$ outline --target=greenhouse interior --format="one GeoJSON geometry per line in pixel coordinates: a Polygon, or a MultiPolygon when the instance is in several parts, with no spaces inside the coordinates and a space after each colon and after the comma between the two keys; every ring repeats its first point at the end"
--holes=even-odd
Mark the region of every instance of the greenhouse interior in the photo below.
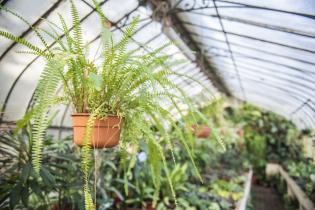
{"type": "Polygon", "coordinates": [[[261,210],[315,210],[315,0],[309,0],[57,0],[0,0],[0,209],[51,210],[261,210]]]}

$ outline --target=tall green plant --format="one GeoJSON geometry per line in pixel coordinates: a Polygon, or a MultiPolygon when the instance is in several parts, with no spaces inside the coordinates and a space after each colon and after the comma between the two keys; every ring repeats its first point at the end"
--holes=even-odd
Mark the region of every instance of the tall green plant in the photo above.
{"type": "MultiPolygon", "coordinates": [[[[160,179],[163,169],[170,184],[171,193],[175,196],[164,152],[173,152],[173,139],[177,139],[181,142],[190,158],[197,173],[198,171],[193,160],[193,154],[191,150],[191,144],[194,138],[190,129],[182,129],[186,124],[190,125],[196,122],[197,116],[205,124],[209,124],[207,118],[200,113],[195,105],[182,89],[170,80],[171,76],[183,77],[192,81],[191,77],[177,73],[170,68],[179,62],[170,61],[169,57],[161,52],[171,44],[167,43],[156,50],[139,55],[139,50],[128,51],[127,46],[135,32],[138,18],[134,19],[124,30],[123,36],[118,42],[114,42],[110,31],[105,26],[107,21],[104,14],[95,0],[93,0],[101,21],[102,29],[101,36],[102,52],[100,57],[101,65],[98,65],[87,57],[88,49],[83,43],[82,31],[78,12],[72,0],[70,0],[73,26],[71,30],[61,15],[59,17],[62,27],[58,27],[57,24],[47,21],[49,25],[53,28],[53,32],[38,28],[33,28],[46,47],[42,49],[30,43],[7,32],[0,31],[0,35],[24,45],[30,49],[26,52],[42,56],[46,59],[46,66],[42,74],[35,92],[35,105],[31,113],[31,117],[33,125],[33,137],[32,160],[35,171],[39,173],[41,169],[43,142],[50,115],[49,110],[53,105],[63,103],[72,105],[76,113],[90,113],[90,118],[87,125],[82,152],[82,159],[81,163],[83,172],[85,203],[86,209],[94,209],[95,205],[90,192],[89,183],[90,166],[92,161],[90,140],[92,128],[95,119],[104,118],[110,114],[119,116],[124,119],[120,146],[124,155],[129,148],[133,148],[131,159],[135,159],[139,145],[139,140],[142,139],[149,147],[149,161],[154,184],[158,192],[161,185],[160,179]],[[40,33],[45,34],[54,39],[58,47],[50,49],[40,33]],[[174,110],[180,119],[189,112],[191,118],[181,122],[185,125],[178,125],[178,118],[174,114],[174,110]],[[63,95],[58,97],[54,95],[59,84],[63,87],[63,95]],[[176,138],[172,138],[168,132],[169,128],[173,128],[176,138]],[[162,101],[172,105],[164,108],[162,101]],[[63,34],[65,39],[61,40],[63,34]],[[156,130],[151,128],[155,126],[156,130]],[[185,105],[185,109],[181,108],[185,105]]],[[[127,176],[134,164],[125,167],[127,176]]],[[[215,131],[213,131],[219,142],[224,147],[222,140],[218,137],[215,131]]],[[[23,18],[13,12],[7,10],[21,19],[28,24],[23,18]]],[[[126,156],[122,156],[122,164],[126,163],[126,156]]],[[[193,81],[197,83],[201,85],[198,81],[193,81]]]]}

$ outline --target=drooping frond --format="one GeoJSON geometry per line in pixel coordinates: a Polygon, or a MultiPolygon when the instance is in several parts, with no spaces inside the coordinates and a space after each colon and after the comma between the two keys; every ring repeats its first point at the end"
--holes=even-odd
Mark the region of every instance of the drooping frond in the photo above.
{"type": "Polygon", "coordinates": [[[62,44],[61,37],[52,26],[51,29],[54,32],[52,33],[45,29],[39,29],[42,31],[47,35],[52,38],[55,42],[59,44],[59,45],[62,49],[62,50],[66,51],[67,50],[63,43],[62,44]]]}
{"type": "Polygon", "coordinates": [[[60,75],[63,70],[65,63],[60,61],[60,57],[59,59],[50,59],[48,60],[45,68],[42,73],[37,87],[35,91],[34,97],[35,103],[35,107],[33,127],[32,158],[32,163],[36,173],[40,172],[42,157],[43,143],[45,135],[45,132],[49,124],[49,116],[48,111],[54,99],[56,90],[58,85],[60,81],[60,75]]]}
{"type": "Polygon", "coordinates": [[[7,12],[11,14],[19,19],[29,26],[35,33],[40,40],[43,44],[45,47],[45,49],[49,51],[49,47],[46,41],[37,29],[36,27],[35,27],[27,21],[27,20],[17,13],[5,7],[0,8],[0,9],[4,9],[7,12]]]}
{"type": "Polygon", "coordinates": [[[45,51],[36,46],[22,38],[16,36],[8,32],[4,31],[0,31],[0,36],[2,36],[15,42],[23,45],[32,50],[38,54],[47,58],[51,57],[50,56],[50,55],[45,53],[45,51]]]}
{"type": "Polygon", "coordinates": [[[91,113],[88,120],[86,127],[86,132],[85,130],[83,145],[82,150],[82,154],[81,165],[83,174],[83,178],[84,188],[83,186],[84,193],[85,209],[88,210],[95,210],[95,205],[94,205],[89,186],[89,172],[91,161],[91,143],[90,139],[92,138],[92,131],[93,127],[97,114],[95,113],[91,113]]]}

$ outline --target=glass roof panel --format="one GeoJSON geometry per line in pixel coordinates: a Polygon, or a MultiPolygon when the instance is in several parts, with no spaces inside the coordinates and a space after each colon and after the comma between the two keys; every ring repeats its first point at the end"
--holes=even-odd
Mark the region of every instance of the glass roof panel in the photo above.
{"type": "MultiPolygon", "coordinates": [[[[314,53],[309,52],[291,48],[288,46],[278,45],[280,44],[256,40],[257,39],[251,39],[247,37],[238,36],[236,35],[228,34],[229,41],[232,46],[235,45],[241,45],[246,47],[250,47],[256,49],[265,51],[265,52],[270,54],[274,53],[279,55],[286,56],[304,61],[310,62],[314,63],[314,53]]],[[[269,41],[271,40],[266,40],[269,41]]]]}
{"type": "MultiPolygon", "coordinates": [[[[36,86],[36,84],[39,79],[42,68],[45,64],[44,60],[42,59],[38,59],[37,61],[32,64],[31,65],[28,71],[25,71],[25,72],[10,94],[10,98],[7,102],[7,107],[5,112],[4,119],[11,120],[16,120],[20,119],[24,115],[32,97],[36,86]]],[[[7,96],[6,94],[2,95],[1,93],[1,96],[7,96]]],[[[1,87],[3,86],[2,84],[1,87]]]]}
{"type": "MultiPolygon", "coordinates": [[[[21,16],[30,24],[34,24],[38,19],[42,15],[53,6],[58,4],[58,0],[45,0],[47,1],[36,0],[32,1],[32,6],[33,4],[31,11],[29,8],[29,1],[10,0],[12,1],[8,1],[5,7],[13,11],[17,14],[21,16]]],[[[10,31],[12,33],[17,36],[19,36],[23,33],[28,30],[29,26],[18,18],[13,15],[9,13],[4,12],[0,12],[0,30],[10,31]]],[[[1,39],[0,56],[4,53],[13,42],[9,40],[5,39],[1,39]]]]}
{"type": "Polygon", "coordinates": [[[263,0],[265,1],[257,0],[250,0],[252,1],[244,0],[217,0],[215,1],[226,3],[226,2],[233,3],[238,3],[250,6],[254,6],[258,7],[267,8],[289,12],[304,14],[314,15],[315,13],[315,8],[314,1],[312,0],[301,0],[297,1],[291,0],[290,1],[284,0],[276,0],[278,1],[270,0],[263,0]]]}
{"type": "MultiPolygon", "coordinates": [[[[172,20],[176,20],[171,27],[183,27],[189,34],[179,34],[188,43],[198,47],[197,52],[201,52],[206,57],[208,62],[236,98],[243,99],[243,92],[247,101],[291,118],[300,126],[315,127],[315,104],[311,103],[293,116],[289,115],[306,100],[314,99],[315,81],[315,5],[312,0],[291,1],[285,0],[274,1],[270,0],[261,1],[257,0],[217,0],[215,5],[213,1],[195,0],[171,0],[173,8],[167,14],[172,16],[172,20]],[[214,6],[218,7],[219,14],[214,6]]],[[[0,45],[0,104],[6,104],[4,112],[5,120],[16,120],[22,116],[30,104],[33,93],[44,64],[43,60],[39,59],[32,55],[19,54],[15,52],[26,49],[19,45],[14,45],[10,50],[6,51],[13,42],[2,39],[0,45]]],[[[163,24],[155,22],[152,18],[153,11],[148,4],[138,0],[102,0],[101,6],[110,21],[114,23],[113,30],[114,39],[118,40],[122,35],[122,30],[129,24],[133,17],[140,16],[140,20],[137,31],[132,38],[135,42],[129,44],[127,49],[140,49],[138,54],[142,54],[148,50],[154,50],[169,42],[172,37],[167,33],[163,34],[163,24]]],[[[30,10],[26,3],[15,0],[10,0],[4,5],[16,11],[32,24],[35,23],[46,30],[51,31],[50,24],[39,18],[43,16],[60,26],[58,18],[58,12],[64,16],[68,25],[71,26],[70,10],[69,1],[48,0],[43,2],[36,0],[31,4],[35,7],[30,10]]],[[[90,51],[89,58],[94,60],[99,54],[99,39],[100,27],[93,6],[93,0],[79,0],[75,2],[79,10],[79,15],[82,21],[84,40],[90,43],[90,51]]],[[[163,50],[162,54],[168,54],[171,60],[183,59],[187,61],[173,68],[176,72],[189,75],[217,94],[216,89],[209,79],[211,75],[205,68],[199,69],[202,64],[198,59],[198,65],[187,58],[187,52],[183,53],[182,46],[172,45],[163,50]]],[[[0,30],[9,31],[39,45],[44,46],[27,25],[10,15],[0,11],[0,30]]],[[[177,76],[171,76],[170,79],[187,91],[195,102],[201,104],[214,96],[205,92],[199,84],[177,76]]],[[[55,110],[60,110],[53,123],[54,127],[69,126],[71,122],[70,117],[71,109],[61,106],[55,110]]],[[[55,46],[50,38],[43,35],[51,46],[55,46]]],[[[165,105],[169,107],[171,102],[164,101],[165,105]]],[[[176,33],[183,30],[175,30],[176,33]]]]}
{"type": "MultiPolygon", "coordinates": [[[[220,15],[222,19],[229,20],[235,22],[241,22],[250,25],[258,25],[262,27],[271,28],[275,30],[282,30],[291,31],[292,33],[296,32],[297,33],[302,32],[302,34],[314,34],[315,32],[314,25],[315,21],[311,19],[305,19],[304,17],[290,14],[254,8],[240,8],[226,7],[224,8],[220,8],[220,15]]],[[[229,4],[232,5],[234,4],[229,4]]]]}
{"type": "Polygon", "coordinates": [[[272,42],[276,42],[281,44],[300,48],[312,51],[315,47],[315,41],[313,38],[302,36],[300,36],[284,32],[279,31],[275,31],[270,29],[254,26],[250,26],[242,23],[232,22],[233,21],[222,20],[226,31],[227,33],[236,34],[244,36],[254,37],[260,39],[267,40],[272,42]]]}

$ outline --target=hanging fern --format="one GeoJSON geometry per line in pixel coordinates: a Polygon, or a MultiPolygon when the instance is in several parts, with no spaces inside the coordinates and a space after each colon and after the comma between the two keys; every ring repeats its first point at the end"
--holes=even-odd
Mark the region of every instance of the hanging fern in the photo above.
{"type": "MultiPolygon", "coordinates": [[[[29,49],[26,53],[43,56],[47,62],[46,66],[41,76],[34,96],[35,104],[32,114],[33,130],[32,160],[35,171],[39,173],[41,168],[43,141],[49,121],[49,110],[57,101],[55,95],[58,84],[62,84],[63,90],[62,102],[73,105],[75,113],[86,112],[90,114],[86,128],[82,150],[82,158],[81,162],[83,177],[83,186],[85,206],[86,210],[94,210],[96,206],[91,195],[89,183],[90,166],[92,161],[90,140],[95,119],[103,118],[111,114],[124,118],[124,124],[121,135],[120,148],[125,151],[130,145],[134,148],[130,165],[126,165],[128,157],[126,152],[122,151],[121,163],[124,167],[126,182],[136,159],[136,154],[141,140],[148,146],[148,163],[151,169],[152,180],[156,189],[154,201],[157,201],[161,184],[161,176],[165,174],[169,183],[170,188],[176,204],[176,193],[173,187],[165,154],[170,153],[176,165],[176,160],[173,153],[174,142],[181,143],[192,162],[195,171],[202,180],[194,161],[193,146],[194,137],[190,129],[182,129],[196,123],[198,117],[204,124],[211,124],[198,110],[192,99],[177,85],[170,78],[177,77],[193,82],[208,91],[201,83],[186,75],[179,74],[171,68],[182,61],[171,61],[169,57],[162,53],[173,43],[167,43],[152,51],[144,47],[148,52],[141,55],[138,49],[130,51],[126,50],[137,28],[138,16],[125,28],[122,38],[114,44],[110,31],[107,27],[107,20],[96,0],[93,1],[100,18],[102,28],[101,41],[102,50],[100,59],[102,65],[98,66],[87,58],[88,48],[83,45],[82,30],[78,11],[73,1],[71,0],[71,12],[73,28],[69,28],[62,15],[59,15],[60,26],[47,20],[52,30],[33,28],[47,49],[42,49],[25,40],[7,32],[0,31],[0,35],[23,45],[29,49]],[[42,38],[40,31],[54,40],[58,47],[49,50],[48,43],[42,38]],[[170,105],[167,107],[163,106],[162,101],[170,105]],[[190,119],[183,118],[189,113],[190,119]],[[65,40],[61,39],[64,34],[65,40]],[[172,134],[169,129],[173,129],[172,134]],[[185,105],[184,109],[181,105],[185,105]]],[[[224,143],[214,130],[213,134],[224,150],[224,143]]],[[[26,20],[20,17],[23,22],[29,24],[26,20]]],[[[129,186],[125,185],[126,192],[129,186]]]]}

